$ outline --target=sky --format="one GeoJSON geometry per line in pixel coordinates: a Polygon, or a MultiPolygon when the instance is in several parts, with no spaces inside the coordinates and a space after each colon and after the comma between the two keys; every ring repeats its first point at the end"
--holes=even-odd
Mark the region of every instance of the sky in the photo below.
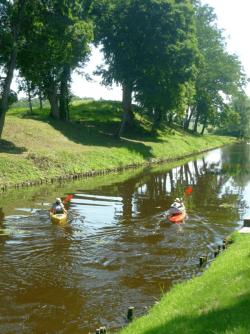
{"type": "MultiPolygon", "coordinates": [[[[219,28],[224,28],[224,35],[226,38],[228,45],[228,51],[231,53],[235,53],[239,58],[241,62],[248,77],[250,77],[250,40],[249,36],[250,28],[250,22],[249,18],[250,10],[250,0],[203,0],[202,3],[207,3],[214,8],[217,15],[219,28]]],[[[249,84],[246,91],[250,97],[250,86],[249,84]]]]}
{"type": "MultiPolygon", "coordinates": [[[[250,39],[249,35],[250,29],[250,22],[249,18],[250,10],[250,0],[202,0],[202,3],[206,3],[213,7],[217,15],[219,28],[223,28],[225,37],[226,37],[229,52],[237,54],[244,67],[246,73],[250,78],[250,39]]],[[[103,60],[102,54],[101,54],[99,49],[93,48],[91,57],[89,62],[84,69],[84,71],[92,76],[92,82],[86,81],[84,77],[76,73],[73,74],[72,79],[72,92],[79,97],[90,97],[96,99],[121,100],[122,97],[121,88],[117,86],[112,87],[112,89],[108,89],[100,84],[101,79],[97,76],[93,76],[92,73],[95,70],[96,66],[101,64],[103,60]]],[[[250,83],[246,90],[247,93],[250,97],[250,83]]]]}
{"type": "Polygon", "coordinates": [[[90,97],[95,99],[116,100],[121,100],[122,96],[121,88],[115,85],[111,88],[108,88],[101,84],[101,76],[96,76],[92,74],[96,69],[97,66],[103,64],[103,56],[99,48],[92,47],[92,57],[91,55],[90,60],[86,65],[86,66],[83,70],[91,76],[92,80],[88,82],[84,77],[84,76],[77,73],[73,73],[71,89],[74,95],[81,97],[90,97]]]}

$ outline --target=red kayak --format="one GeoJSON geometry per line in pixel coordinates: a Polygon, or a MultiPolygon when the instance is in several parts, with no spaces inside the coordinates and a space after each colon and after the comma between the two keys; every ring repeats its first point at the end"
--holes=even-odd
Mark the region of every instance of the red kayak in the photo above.
{"type": "Polygon", "coordinates": [[[184,221],[186,217],[186,212],[183,212],[183,213],[171,215],[172,216],[167,216],[167,218],[170,222],[175,223],[180,223],[184,221]]]}

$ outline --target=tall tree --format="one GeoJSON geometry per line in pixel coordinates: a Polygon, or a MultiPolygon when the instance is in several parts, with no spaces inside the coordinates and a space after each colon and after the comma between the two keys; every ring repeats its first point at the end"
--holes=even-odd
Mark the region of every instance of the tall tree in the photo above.
{"type": "Polygon", "coordinates": [[[236,136],[240,138],[250,138],[250,99],[245,93],[241,93],[236,96],[235,95],[229,105],[229,109],[227,113],[221,113],[222,120],[221,118],[219,133],[221,133],[236,136]]]}
{"type": "Polygon", "coordinates": [[[20,79],[19,77],[18,84],[18,91],[21,92],[21,91],[25,93],[26,93],[27,97],[28,97],[28,101],[30,113],[31,114],[33,113],[32,100],[32,99],[38,92],[38,88],[33,85],[32,82],[30,82],[24,79],[20,79]]]}
{"type": "Polygon", "coordinates": [[[93,24],[89,17],[90,5],[88,0],[81,1],[77,0],[70,1],[62,0],[49,1],[33,0],[26,12],[26,20],[24,28],[24,33],[30,36],[23,45],[18,58],[18,66],[23,77],[40,87],[44,94],[49,100],[51,108],[51,115],[55,118],[68,119],[68,105],[70,97],[69,88],[71,77],[71,73],[74,68],[85,62],[88,57],[89,51],[89,43],[93,37],[93,24]]]}
{"type": "Polygon", "coordinates": [[[196,26],[199,50],[201,55],[201,60],[198,69],[198,73],[195,84],[196,92],[194,103],[192,107],[194,118],[194,131],[197,132],[198,128],[198,124],[202,124],[202,133],[209,124],[215,125],[220,119],[220,113],[228,111],[226,98],[238,93],[244,85],[245,79],[241,64],[236,55],[229,54],[226,50],[225,38],[223,36],[223,32],[217,27],[214,9],[207,5],[201,5],[200,1],[196,1],[196,26]]]}
{"type": "Polygon", "coordinates": [[[98,28],[97,39],[102,45],[105,58],[106,66],[101,72],[107,85],[113,82],[121,84],[123,89],[123,111],[120,136],[127,125],[131,124],[132,118],[132,110],[131,106],[132,92],[135,92],[136,99],[145,107],[152,109],[161,117],[163,110],[168,110],[176,106],[181,90],[181,86],[191,79],[194,74],[197,52],[192,7],[189,0],[180,1],[168,0],[150,0],[146,1],[134,0],[114,0],[106,2],[107,10],[98,22],[98,28]]]}
{"type": "Polygon", "coordinates": [[[20,33],[26,2],[25,0],[17,0],[12,2],[3,0],[0,4],[0,26],[1,30],[0,35],[0,63],[3,67],[3,71],[5,75],[1,83],[2,84],[0,88],[1,95],[0,102],[0,138],[1,138],[5,120],[5,116],[8,109],[8,103],[9,97],[11,93],[11,89],[10,89],[13,76],[16,65],[16,61],[18,52],[21,42],[20,33]]]}

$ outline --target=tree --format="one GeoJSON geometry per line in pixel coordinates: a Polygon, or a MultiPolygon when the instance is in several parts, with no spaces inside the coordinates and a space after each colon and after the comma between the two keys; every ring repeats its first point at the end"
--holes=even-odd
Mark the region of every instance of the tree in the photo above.
{"type": "Polygon", "coordinates": [[[217,130],[221,133],[236,136],[240,138],[250,138],[250,100],[245,93],[239,93],[238,95],[234,96],[228,107],[229,110],[226,114],[222,114],[221,127],[217,130]]]}
{"type": "Polygon", "coordinates": [[[227,99],[236,94],[241,90],[245,82],[245,78],[240,61],[236,55],[229,54],[226,50],[226,44],[221,30],[219,30],[216,24],[216,16],[213,9],[207,5],[201,5],[199,1],[196,1],[196,26],[199,50],[201,55],[201,60],[198,67],[198,73],[195,84],[196,93],[194,103],[191,108],[194,118],[194,131],[197,132],[199,122],[202,126],[201,134],[209,124],[216,125],[221,119],[220,114],[228,111],[228,106],[227,99]]]}
{"type": "Polygon", "coordinates": [[[39,87],[50,102],[51,110],[51,116],[55,118],[60,118],[66,120],[68,117],[68,105],[70,98],[69,86],[71,78],[71,73],[73,69],[86,61],[89,53],[89,43],[93,36],[93,24],[89,17],[89,13],[90,9],[88,0],[82,1],[78,0],[70,1],[62,0],[50,1],[34,0],[27,9],[24,30],[24,34],[29,36],[23,45],[18,58],[18,65],[21,75],[39,87]]]}
{"type": "Polygon", "coordinates": [[[38,94],[39,90],[37,87],[32,84],[33,83],[25,79],[19,79],[18,82],[18,88],[19,92],[22,91],[26,93],[28,97],[28,99],[30,114],[34,113],[33,112],[32,103],[32,98],[36,95],[38,94]]]}
{"type": "Polygon", "coordinates": [[[6,76],[2,79],[1,86],[0,113],[0,138],[1,138],[5,120],[5,116],[8,109],[8,102],[11,94],[11,90],[10,88],[13,77],[14,71],[16,66],[16,62],[17,56],[21,42],[20,32],[23,20],[23,15],[25,8],[26,4],[26,0],[16,0],[12,2],[3,0],[0,4],[0,26],[1,30],[0,35],[0,64],[3,68],[4,75],[6,76]]]}
{"type": "Polygon", "coordinates": [[[106,67],[101,70],[106,85],[115,82],[121,84],[123,89],[123,111],[120,136],[126,127],[131,124],[133,116],[131,104],[133,91],[136,98],[146,109],[153,110],[161,116],[164,110],[170,110],[177,106],[179,97],[183,89],[182,86],[193,77],[195,70],[195,64],[197,53],[192,8],[190,1],[158,0],[142,1],[138,0],[106,1],[106,13],[98,21],[97,41],[101,43],[105,58],[106,67]]]}

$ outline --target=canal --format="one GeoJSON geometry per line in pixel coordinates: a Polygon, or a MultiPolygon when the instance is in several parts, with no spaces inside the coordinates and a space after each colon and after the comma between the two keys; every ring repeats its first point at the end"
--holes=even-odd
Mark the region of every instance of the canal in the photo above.
{"type": "Polygon", "coordinates": [[[0,196],[0,334],[54,333],[81,334],[94,333],[97,327],[106,326],[111,333],[126,324],[126,315],[128,306],[135,306],[135,316],[143,315],[155,303],[176,283],[184,281],[200,274],[199,257],[205,254],[212,258],[213,251],[222,241],[228,235],[242,226],[242,217],[250,213],[250,145],[245,143],[214,150],[187,161],[177,162],[173,168],[165,165],[129,171],[124,173],[87,179],[63,184],[45,185],[35,188],[9,191],[0,196]],[[66,225],[60,226],[51,224],[48,213],[49,207],[56,197],[64,198],[69,194],[73,194],[72,200],[67,204],[69,211],[69,220],[66,225]],[[188,213],[188,218],[184,224],[173,224],[166,221],[164,213],[176,197],[183,197],[188,213]],[[192,192],[186,193],[187,187],[192,187],[192,192]]]}

